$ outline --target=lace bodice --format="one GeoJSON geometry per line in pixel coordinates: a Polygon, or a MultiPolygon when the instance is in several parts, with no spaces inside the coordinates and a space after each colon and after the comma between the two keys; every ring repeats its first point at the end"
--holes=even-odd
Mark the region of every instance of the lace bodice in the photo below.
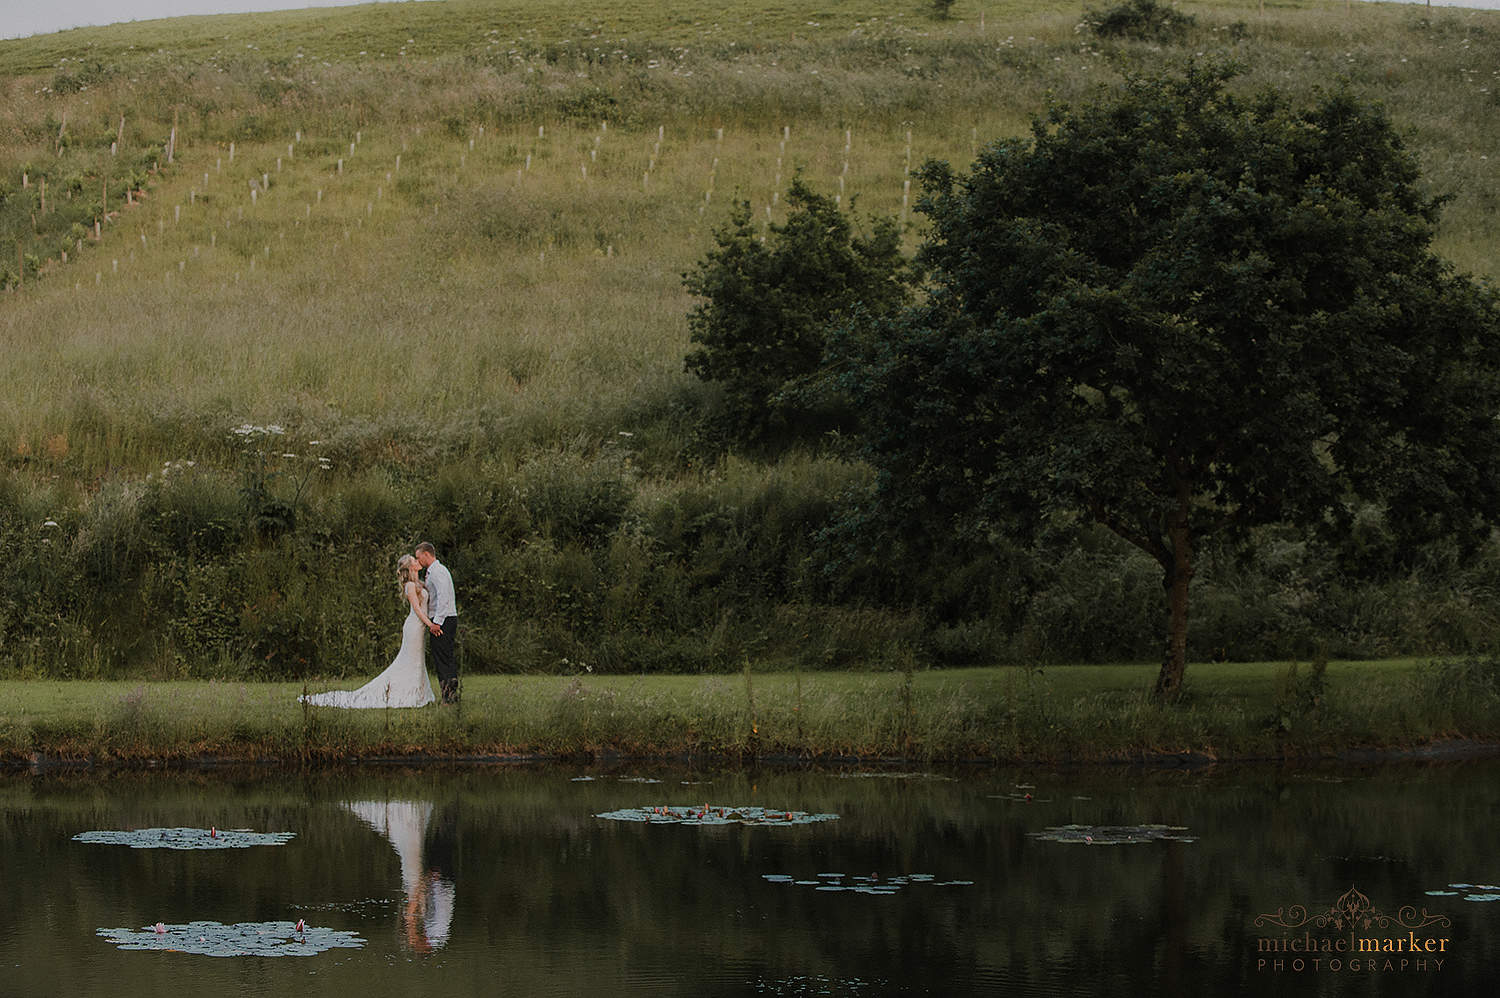
{"type": "MultiPolygon", "coordinates": [[[[428,603],[428,595],[426,589],[418,583],[414,582],[406,582],[404,590],[407,595],[405,601],[410,609],[412,600],[408,597],[414,587],[416,591],[417,605],[425,614],[428,603]]],[[[413,608],[412,613],[417,612],[413,608]]]]}

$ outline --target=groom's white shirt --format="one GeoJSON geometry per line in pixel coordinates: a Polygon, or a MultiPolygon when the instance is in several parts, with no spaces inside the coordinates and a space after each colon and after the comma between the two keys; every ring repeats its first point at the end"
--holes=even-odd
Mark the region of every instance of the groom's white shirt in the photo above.
{"type": "Polygon", "coordinates": [[[429,598],[428,615],[430,620],[440,625],[448,618],[457,616],[453,582],[449,571],[441,562],[434,560],[426,570],[425,582],[429,598]]]}

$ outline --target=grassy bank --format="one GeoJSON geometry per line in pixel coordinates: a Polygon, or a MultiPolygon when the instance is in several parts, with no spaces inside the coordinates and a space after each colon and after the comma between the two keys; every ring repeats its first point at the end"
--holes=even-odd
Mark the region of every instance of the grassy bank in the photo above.
{"type": "Polygon", "coordinates": [[[0,757],[13,764],[41,758],[125,762],[236,759],[323,761],[380,757],[568,756],[854,757],[932,761],[975,760],[1123,761],[1188,753],[1208,759],[1270,758],[1409,748],[1447,739],[1500,740],[1500,663],[1490,659],[1443,663],[1389,660],[1294,666],[1271,663],[1194,665],[1185,703],[1163,707],[1147,697],[1154,666],[1117,666],[864,673],[783,673],[709,677],[471,677],[462,707],[365,712],[303,708],[294,684],[50,682],[1,681],[0,757]]]}

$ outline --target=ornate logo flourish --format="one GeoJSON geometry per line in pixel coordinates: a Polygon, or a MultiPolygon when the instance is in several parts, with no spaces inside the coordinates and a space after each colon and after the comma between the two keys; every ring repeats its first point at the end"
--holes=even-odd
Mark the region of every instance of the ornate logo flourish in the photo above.
{"type": "Polygon", "coordinates": [[[1352,886],[1325,912],[1311,912],[1303,905],[1280,908],[1274,913],[1258,915],[1253,922],[1255,926],[1275,925],[1291,929],[1301,928],[1310,924],[1320,928],[1347,929],[1379,927],[1384,928],[1416,929],[1430,925],[1449,927],[1452,921],[1445,915],[1429,913],[1425,907],[1419,910],[1413,905],[1402,906],[1393,917],[1375,908],[1367,896],[1352,886]]]}

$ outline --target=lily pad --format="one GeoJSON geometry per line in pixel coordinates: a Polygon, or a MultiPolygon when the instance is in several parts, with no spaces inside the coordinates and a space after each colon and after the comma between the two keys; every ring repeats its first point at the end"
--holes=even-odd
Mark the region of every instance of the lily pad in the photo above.
{"type": "Polygon", "coordinates": [[[784,826],[808,824],[836,820],[839,816],[835,814],[823,814],[748,806],[706,806],[652,806],[622,809],[594,815],[601,819],[655,824],[718,825],[738,824],[760,826],[784,826]]]}
{"type": "Polygon", "coordinates": [[[345,901],[330,901],[310,904],[298,903],[299,910],[324,912],[331,911],[367,915],[373,912],[381,912],[391,910],[399,911],[403,902],[401,898],[369,898],[345,901]]]}
{"type": "Polygon", "coordinates": [[[307,925],[299,932],[295,923],[285,921],[226,924],[210,921],[194,921],[187,924],[147,926],[140,930],[100,928],[96,933],[123,950],[155,950],[218,957],[251,956],[275,957],[286,956],[310,956],[335,948],[361,948],[366,941],[354,932],[307,925]]]}
{"type": "Polygon", "coordinates": [[[880,779],[903,780],[926,780],[942,782],[955,782],[956,778],[929,772],[906,772],[856,771],[835,774],[838,779],[880,779]]]}
{"type": "Polygon", "coordinates": [[[795,976],[777,980],[760,980],[755,983],[755,993],[782,996],[830,996],[863,994],[873,990],[877,993],[883,993],[889,990],[885,981],[868,981],[857,978],[837,978],[820,975],[809,976],[795,976]]]}
{"type": "Polygon", "coordinates": [[[1155,824],[1124,826],[1092,826],[1069,824],[1027,834],[1038,840],[1090,845],[1110,845],[1133,844],[1155,841],[1170,841],[1195,842],[1196,838],[1186,834],[1187,827],[1155,824]]]}
{"type": "Polygon", "coordinates": [[[1043,798],[1035,797],[1028,792],[1012,792],[1014,793],[988,795],[990,799],[1006,800],[1015,802],[1028,803],[1044,803],[1051,802],[1052,798],[1043,798]]]}
{"type": "Polygon", "coordinates": [[[256,832],[245,829],[209,829],[178,827],[174,828],[150,828],[125,831],[89,831],[74,835],[73,841],[95,844],[123,845],[138,849],[160,848],[181,850],[202,849],[214,850],[284,845],[296,835],[292,832],[256,832]]]}
{"type": "Polygon", "coordinates": [[[787,874],[763,874],[761,878],[771,883],[813,887],[815,890],[832,892],[843,891],[874,895],[890,895],[912,886],[950,887],[959,886],[973,886],[974,881],[962,880],[939,881],[935,875],[927,873],[917,873],[884,877],[874,873],[868,874],[819,873],[816,880],[798,880],[787,874]]]}
{"type": "Polygon", "coordinates": [[[1462,896],[1463,900],[1471,902],[1489,902],[1500,901],[1500,886],[1488,884],[1450,883],[1446,889],[1431,890],[1424,892],[1429,896],[1462,896]]]}

